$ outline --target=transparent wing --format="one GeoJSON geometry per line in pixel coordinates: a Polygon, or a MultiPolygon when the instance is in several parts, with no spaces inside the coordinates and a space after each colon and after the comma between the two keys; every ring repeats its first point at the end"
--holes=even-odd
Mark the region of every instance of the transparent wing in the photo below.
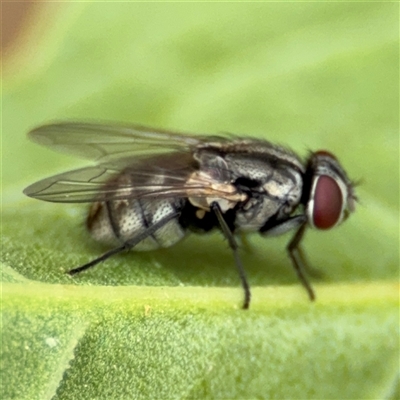
{"type": "MultiPolygon", "coordinates": [[[[98,193],[99,198],[105,197],[106,193],[105,187],[107,180],[115,177],[115,171],[101,166],[94,166],[85,168],[73,170],[46,178],[35,183],[24,189],[24,194],[30,197],[52,202],[74,203],[75,202],[88,202],[95,201],[98,193]]],[[[110,199],[113,195],[118,199],[118,188],[114,188],[112,192],[110,190],[110,199]]],[[[121,191],[124,189],[122,186],[121,191]]]]}
{"type": "Polygon", "coordinates": [[[58,151],[101,162],[111,161],[120,158],[124,158],[142,155],[161,154],[172,150],[181,151],[188,151],[207,141],[224,142],[227,138],[215,136],[194,136],[132,125],[119,125],[92,123],[61,122],[38,127],[29,133],[30,140],[58,151]]]}
{"type": "Polygon", "coordinates": [[[110,162],[70,171],[41,180],[27,187],[23,192],[28,196],[42,200],[53,202],[73,203],[82,202],[103,201],[132,198],[156,198],[187,197],[192,196],[197,197],[214,196],[223,198],[232,194],[231,185],[215,185],[215,181],[194,173],[198,170],[191,153],[179,152],[171,152],[166,154],[133,160],[129,158],[120,159],[110,162]]]}

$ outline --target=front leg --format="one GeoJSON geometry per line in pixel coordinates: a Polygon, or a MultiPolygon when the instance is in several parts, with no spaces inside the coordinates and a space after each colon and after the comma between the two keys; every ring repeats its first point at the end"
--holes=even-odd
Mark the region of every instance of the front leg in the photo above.
{"type": "Polygon", "coordinates": [[[307,265],[301,248],[300,243],[303,237],[307,226],[304,222],[299,228],[287,246],[287,250],[292,261],[293,266],[296,272],[298,277],[308,293],[310,300],[313,301],[315,300],[315,294],[313,289],[305,273],[305,268],[307,265]]]}
{"type": "Polygon", "coordinates": [[[297,230],[293,237],[287,245],[287,250],[291,259],[292,263],[297,275],[308,294],[311,301],[315,301],[315,294],[313,289],[305,274],[305,270],[313,271],[308,265],[300,245],[307,226],[307,217],[304,215],[297,215],[280,222],[280,221],[264,230],[260,233],[267,236],[275,236],[283,234],[296,228],[297,230]]]}

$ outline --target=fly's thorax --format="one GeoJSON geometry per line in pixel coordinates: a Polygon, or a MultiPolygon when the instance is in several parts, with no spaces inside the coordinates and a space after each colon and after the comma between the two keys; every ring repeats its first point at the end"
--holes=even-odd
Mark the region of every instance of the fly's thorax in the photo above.
{"type": "Polygon", "coordinates": [[[245,231],[258,231],[270,218],[279,219],[289,216],[300,202],[303,185],[302,177],[303,167],[296,156],[277,147],[267,145],[263,148],[252,148],[253,152],[249,151],[240,151],[240,143],[236,143],[236,152],[220,152],[203,149],[195,155],[199,163],[199,170],[193,173],[188,181],[195,189],[196,185],[202,188],[203,194],[196,196],[194,188],[192,194],[188,196],[190,203],[202,210],[209,211],[212,203],[218,203],[222,212],[235,210],[235,229],[245,231]],[[210,193],[205,193],[207,185],[210,193]]]}
{"type": "Polygon", "coordinates": [[[260,181],[258,186],[252,188],[249,195],[249,200],[243,204],[243,206],[237,210],[236,217],[236,225],[239,231],[257,231],[264,226],[272,219],[276,221],[288,218],[295,210],[300,203],[302,194],[303,182],[302,175],[297,169],[285,169],[281,168],[270,169],[266,168],[267,172],[260,181]]]}
{"type": "MultiPolygon", "coordinates": [[[[171,214],[179,211],[183,204],[181,199],[123,199],[104,202],[97,202],[92,204],[87,220],[87,227],[94,239],[105,244],[119,244],[127,242],[143,232],[149,227],[171,214]]],[[[142,251],[151,250],[163,247],[168,247],[174,244],[180,240],[185,236],[185,231],[179,223],[178,218],[172,220],[148,237],[135,246],[135,250],[142,251]]]]}
{"type": "Polygon", "coordinates": [[[234,140],[224,141],[210,141],[199,146],[194,158],[200,159],[204,153],[208,152],[221,155],[227,160],[231,157],[235,159],[242,156],[246,157],[250,156],[253,160],[257,159],[273,163],[284,163],[302,171],[304,168],[302,161],[294,152],[287,148],[272,143],[267,141],[254,138],[235,138],[234,140]]]}
{"type": "Polygon", "coordinates": [[[235,229],[246,231],[258,231],[270,218],[279,219],[289,216],[300,203],[303,185],[302,176],[304,168],[296,156],[280,147],[276,147],[264,143],[264,147],[254,147],[250,150],[240,151],[239,143],[236,147],[236,152],[220,152],[203,149],[196,154],[200,169],[191,176],[191,182],[200,181],[209,182],[210,196],[189,196],[189,201],[200,209],[208,211],[212,202],[218,203],[222,212],[235,210],[235,229]]]}
{"type": "Polygon", "coordinates": [[[302,177],[303,167],[296,156],[279,147],[270,146],[260,150],[254,154],[227,154],[225,159],[232,174],[232,180],[239,191],[247,195],[248,199],[237,207],[236,212],[235,226],[238,231],[257,231],[271,219],[278,220],[288,217],[297,207],[301,199],[303,183],[302,177]]]}

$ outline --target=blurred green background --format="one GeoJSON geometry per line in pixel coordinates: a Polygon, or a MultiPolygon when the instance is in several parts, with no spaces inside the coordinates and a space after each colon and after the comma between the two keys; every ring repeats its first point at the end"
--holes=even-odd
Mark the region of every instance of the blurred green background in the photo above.
{"type": "MultiPolygon", "coordinates": [[[[25,134],[34,127],[55,120],[110,120],[199,133],[227,132],[264,138],[290,147],[304,157],[309,150],[326,149],[337,155],[352,179],[362,181],[357,190],[360,201],[355,214],[341,227],[331,232],[308,232],[304,245],[311,263],[325,274],[322,282],[398,282],[399,268],[399,5],[395,3],[342,2],[198,3],[187,2],[123,3],[101,2],[70,3],[37,3],[26,16],[19,35],[3,54],[2,110],[2,243],[3,281],[31,285],[30,297],[24,298],[24,290],[5,282],[9,336],[23,335],[25,331],[16,323],[24,304],[30,304],[40,316],[44,306],[40,295],[45,289],[39,282],[72,284],[62,271],[86,262],[105,250],[90,240],[83,226],[86,207],[81,205],[48,204],[26,198],[21,193],[25,186],[46,176],[84,165],[83,161],[53,153],[28,141],[25,134]]],[[[226,243],[216,234],[209,237],[191,237],[174,247],[151,253],[122,255],[73,280],[76,285],[124,285],[179,286],[224,286],[237,288],[237,306],[241,300],[238,278],[226,243]]],[[[260,286],[293,284],[299,299],[305,300],[284,250],[288,237],[266,240],[255,236],[243,258],[251,284],[260,286]]],[[[190,392],[195,398],[203,390],[211,397],[244,397],[249,379],[243,370],[239,374],[244,379],[240,384],[223,368],[217,385],[190,392]],[[232,392],[222,390],[231,384],[232,392]]],[[[375,392],[362,387],[367,373],[362,369],[351,390],[335,392],[341,398],[368,393],[392,393],[392,379],[377,377],[375,392]]],[[[379,336],[379,330],[368,336],[362,328],[366,349],[372,337],[387,348],[368,361],[380,371],[380,363],[396,346],[379,336]]],[[[305,398],[317,398],[329,392],[329,384],[312,390],[299,383],[300,376],[295,374],[293,384],[305,398]]],[[[261,374],[252,394],[256,397],[281,398],[286,394],[284,384],[264,393],[261,374]]],[[[263,340],[271,321],[255,318],[256,330],[250,336],[242,340],[263,340]]],[[[204,327],[204,356],[208,356],[215,335],[204,327]]],[[[203,295],[214,313],[220,305],[214,293],[205,289],[203,295]]],[[[257,362],[245,371],[256,370],[271,374],[266,365],[277,366],[266,356],[264,365],[257,362]]],[[[326,318],[333,324],[346,307],[339,307],[326,318]]],[[[384,301],[371,312],[364,315],[386,315],[384,301]]],[[[167,385],[166,396],[187,393],[167,385]]],[[[26,331],[42,332],[35,318],[26,331]]],[[[253,298],[263,314],[276,303],[260,304],[253,298]]],[[[353,290],[342,293],[352,308],[353,290]]],[[[345,333],[350,324],[345,317],[338,324],[345,333]]],[[[183,321],[193,310],[190,301],[183,313],[183,321]]],[[[320,367],[322,383],[331,371],[320,367]]],[[[367,327],[377,326],[377,319],[365,319],[367,327]]],[[[5,349],[11,360],[17,358],[11,347],[5,349]]],[[[49,308],[62,315],[56,300],[49,308]]],[[[60,297],[72,302],[68,288],[60,297]]],[[[288,375],[278,368],[277,381],[288,375]]],[[[346,351],[340,340],[331,345],[346,351]]],[[[190,333],[203,332],[197,323],[190,333]]],[[[237,365],[231,356],[224,365],[237,365]]],[[[121,324],[135,325],[128,317],[121,324]]],[[[301,345],[295,354],[304,356],[301,345]]],[[[378,293],[371,290],[370,302],[378,293]]],[[[69,326],[65,319],[57,326],[69,326]]],[[[315,329],[323,329],[314,319],[315,329]]],[[[167,302],[165,310],[174,312],[167,302]]],[[[326,339],[321,332],[321,347],[326,339]]],[[[325,293],[322,284],[317,293],[325,293]]],[[[184,355],[188,362],[193,353],[184,355]]],[[[356,329],[354,339],[362,334],[356,329]]],[[[322,365],[330,364],[322,357],[322,365]]],[[[316,383],[306,379],[306,385],[316,383]]]]}

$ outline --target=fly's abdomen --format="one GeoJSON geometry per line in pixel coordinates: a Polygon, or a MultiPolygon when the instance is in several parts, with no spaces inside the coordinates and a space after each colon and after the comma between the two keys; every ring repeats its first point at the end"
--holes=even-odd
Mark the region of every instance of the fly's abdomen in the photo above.
{"type": "MultiPolygon", "coordinates": [[[[167,217],[168,215],[178,212],[182,207],[182,201],[178,199],[124,199],[104,202],[97,202],[92,205],[87,220],[87,226],[94,239],[103,243],[110,244],[123,243],[134,238],[156,223],[167,217]]],[[[185,229],[181,226],[177,217],[173,219],[135,246],[133,250],[143,251],[172,246],[185,236],[185,229]]]]}

